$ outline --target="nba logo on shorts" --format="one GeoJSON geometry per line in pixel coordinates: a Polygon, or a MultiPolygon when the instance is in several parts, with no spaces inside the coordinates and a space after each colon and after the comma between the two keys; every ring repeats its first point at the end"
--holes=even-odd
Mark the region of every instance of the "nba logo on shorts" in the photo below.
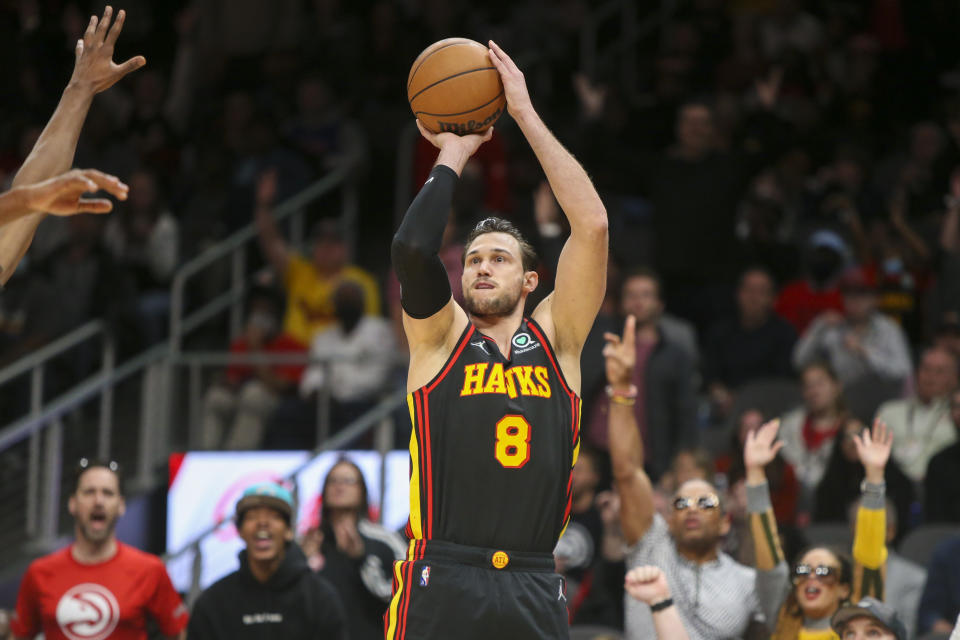
{"type": "Polygon", "coordinates": [[[420,587],[425,587],[429,585],[430,571],[430,566],[428,565],[423,568],[421,572],[419,583],[420,587]]]}

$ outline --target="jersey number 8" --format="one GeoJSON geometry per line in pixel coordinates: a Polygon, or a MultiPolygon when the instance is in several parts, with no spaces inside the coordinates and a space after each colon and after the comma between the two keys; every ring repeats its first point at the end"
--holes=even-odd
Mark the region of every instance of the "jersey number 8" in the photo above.
{"type": "Polygon", "coordinates": [[[505,468],[518,469],[523,467],[528,462],[530,455],[531,426],[522,415],[508,415],[497,421],[496,428],[495,458],[505,468]]]}

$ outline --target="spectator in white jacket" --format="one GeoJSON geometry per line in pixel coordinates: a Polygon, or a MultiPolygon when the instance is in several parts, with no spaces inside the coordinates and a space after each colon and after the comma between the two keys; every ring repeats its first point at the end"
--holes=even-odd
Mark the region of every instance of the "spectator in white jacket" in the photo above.
{"type": "Polygon", "coordinates": [[[818,360],[829,361],[844,386],[871,375],[894,380],[906,380],[911,374],[911,363],[908,344],[901,327],[878,311],[878,300],[875,281],[860,269],[854,269],[847,273],[841,281],[845,312],[827,311],[817,317],[797,343],[794,350],[794,365],[799,368],[818,360]]]}

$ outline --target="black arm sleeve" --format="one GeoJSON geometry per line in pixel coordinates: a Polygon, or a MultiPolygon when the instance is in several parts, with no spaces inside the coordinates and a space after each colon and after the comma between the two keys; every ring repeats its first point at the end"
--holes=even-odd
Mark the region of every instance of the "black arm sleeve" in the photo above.
{"type": "Polygon", "coordinates": [[[408,209],[400,226],[393,239],[391,250],[392,263],[401,286],[401,304],[406,313],[414,318],[421,319],[432,316],[447,304],[452,295],[446,271],[438,255],[452,202],[453,192],[459,176],[451,169],[443,165],[437,165],[432,170],[430,176],[408,209]]]}

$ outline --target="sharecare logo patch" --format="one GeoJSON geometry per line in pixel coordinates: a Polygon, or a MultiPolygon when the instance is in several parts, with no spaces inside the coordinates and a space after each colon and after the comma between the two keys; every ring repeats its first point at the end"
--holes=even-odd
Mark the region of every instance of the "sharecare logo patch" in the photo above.
{"type": "Polygon", "coordinates": [[[119,607],[116,597],[107,589],[101,585],[92,583],[83,583],[73,587],[62,596],[56,607],[56,618],[61,631],[71,640],[105,640],[115,629],[119,621],[119,607]]]}

